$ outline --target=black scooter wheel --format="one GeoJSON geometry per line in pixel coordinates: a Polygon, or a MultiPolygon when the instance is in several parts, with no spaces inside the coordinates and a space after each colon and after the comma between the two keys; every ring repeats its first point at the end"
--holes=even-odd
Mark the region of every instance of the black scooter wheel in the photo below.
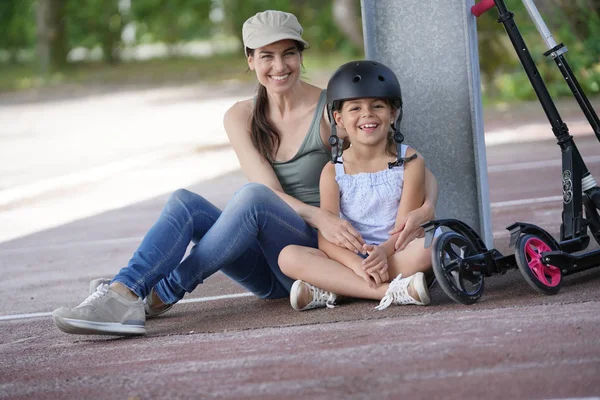
{"type": "Polygon", "coordinates": [[[444,232],[434,240],[433,246],[432,261],[434,273],[439,284],[447,295],[456,302],[467,305],[475,303],[483,294],[484,286],[484,277],[482,273],[478,272],[467,272],[462,265],[462,260],[468,257],[473,256],[478,254],[474,245],[464,236],[454,232],[444,232]]]}
{"type": "Polygon", "coordinates": [[[527,283],[535,290],[540,293],[547,295],[552,295],[559,292],[562,280],[562,273],[559,267],[548,265],[544,265],[541,260],[541,253],[556,250],[537,236],[529,234],[520,237],[517,242],[515,255],[517,264],[520,271],[527,283]]]}

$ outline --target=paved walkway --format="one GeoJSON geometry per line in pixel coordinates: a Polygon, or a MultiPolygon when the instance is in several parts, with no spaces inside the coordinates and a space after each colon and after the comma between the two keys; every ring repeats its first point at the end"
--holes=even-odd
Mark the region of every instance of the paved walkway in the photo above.
{"type": "MultiPolygon", "coordinates": [[[[105,120],[122,105],[135,109],[158,104],[154,112],[178,119],[178,106],[194,115],[202,100],[192,100],[195,88],[181,88],[142,93],[138,104],[133,94],[108,95],[106,109],[89,99],[99,112],[93,123],[104,124],[94,134],[106,134],[108,143],[84,145],[61,153],[60,143],[75,141],[76,126],[64,125],[53,130],[51,116],[32,133],[29,147],[26,140],[29,113],[8,131],[0,128],[3,154],[14,158],[1,164],[0,217],[0,258],[2,310],[0,317],[0,398],[53,398],[74,397],[127,398],[403,398],[556,398],[600,396],[599,268],[565,278],[559,295],[547,297],[532,291],[517,271],[487,279],[485,295],[470,308],[454,303],[437,287],[432,290],[432,307],[393,307],[383,312],[373,312],[374,301],[349,301],[335,309],[296,313],[289,306],[287,300],[265,301],[251,297],[219,273],[161,318],[147,322],[148,336],[134,339],[69,336],[56,330],[47,314],[58,306],[78,303],[86,296],[88,279],[113,275],[127,260],[160,211],[169,191],[184,185],[222,206],[245,181],[233,154],[211,127],[221,123],[217,105],[213,112],[179,126],[188,129],[186,136],[175,131],[164,148],[173,154],[152,156],[165,129],[154,130],[154,115],[146,122],[141,136],[132,121],[122,121],[126,129],[119,130],[119,117],[111,123],[105,120]],[[40,156],[39,165],[31,166],[15,153],[24,150],[40,156]],[[109,149],[122,140],[131,157],[115,156],[109,149]],[[81,170],[73,171],[73,166],[84,151],[81,170]],[[56,133],[57,140],[47,140],[48,131],[56,133]],[[28,177],[13,181],[15,173],[28,177]]],[[[507,238],[504,227],[518,219],[537,224],[557,235],[560,217],[559,151],[539,115],[532,115],[528,129],[522,121],[501,125],[510,142],[488,141],[490,194],[496,248],[506,251],[507,238]]],[[[582,118],[572,113],[568,122],[574,134],[591,171],[600,178],[599,142],[583,128],[582,118]]],[[[2,121],[37,103],[28,103],[2,112],[2,121]]],[[[499,129],[486,131],[486,138],[501,137],[499,129]]],[[[53,104],[55,115],[66,116],[58,104],[53,104]]],[[[62,105],[78,108],[81,100],[62,105]]]]}

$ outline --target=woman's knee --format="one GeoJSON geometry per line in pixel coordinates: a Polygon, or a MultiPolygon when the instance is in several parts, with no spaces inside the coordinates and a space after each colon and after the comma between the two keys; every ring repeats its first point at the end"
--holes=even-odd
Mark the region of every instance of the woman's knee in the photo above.
{"type": "MultiPolygon", "coordinates": [[[[218,217],[221,211],[203,197],[186,189],[178,189],[171,194],[163,210],[163,215],[167,215],[171,218],[173,218],[181,223],[187,223],[191,221],[194,221],[197,216],[201,215],[210,217],[211,225],[218,217]]],[[[196,237],[193,241],[197,242],[196,237]]]]}
{"type": "Polygon", "coordinates": [[[248,183],[238,190],[237,190],[232,198],[231,202],[235,202],[238,206],[251,205],[255,204],[259,202],[264,202],[275,198],[280,199],[275,194],[270,188],[263,184],[257,183],[248,183]]]}
{"type": "Polygon", "coordinates": [[[170,196],[166,204],[175,205],[187,205],[196,202],[200,199],[204,199],[201,196],[186,189],[181,188],[174,191],[170,196]]]}

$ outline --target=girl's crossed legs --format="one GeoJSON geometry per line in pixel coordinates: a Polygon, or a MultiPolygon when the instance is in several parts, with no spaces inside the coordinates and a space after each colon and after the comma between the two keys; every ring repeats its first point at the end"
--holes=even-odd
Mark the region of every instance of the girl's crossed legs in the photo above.
{"type": "MultiPolygon", "coordinates": [[[[288,246],[280,253],[279,262],[282,271],[288,276],[294,279],[306,282],[318,288],[310,288],[310,290],[320,290],[338,295],[366,299],[381,300],[385,297],[391,284],[387,282],[377,287],[373,287],[349,268],[334,260],[328,258],[324,252],[318,249],[299,246],[288,246]]],[[[412,241],[403,251],[395,253],[388,258],[388,273],[391,281],[400,275],[406,279],[408,295],[416,300],[416,304],[430,302],[423,274],[417,274],[431,270],[431,249],[424,248],[424,237],[412,241]],[[413,276],[419,280],[412,279],[413,276]]],[[[291,299],[293,304],[298,301],[298,309],[303,310],[311,302],[314,295],[307,293],[309,288],[305,286],[291,296],[300,296],[304,299],[291,299]]],[[[318,306],[325,306],[324,299],[318,306]]]]}

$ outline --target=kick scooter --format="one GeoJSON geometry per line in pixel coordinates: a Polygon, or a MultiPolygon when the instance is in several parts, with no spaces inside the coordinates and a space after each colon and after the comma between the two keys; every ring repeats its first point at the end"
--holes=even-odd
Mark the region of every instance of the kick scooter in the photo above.
{"type": "MultiPolygon", "coordinates": [[[[547,117],[562,153],[562,172],[563,206],[560,241],[555,240],[549,233],[536,225],[518,222],[506,227],[510,232],[510,246],[514,248],[515,254],[505,256],[495,249],[489,250],[475,231],[465,223],[454,219],[436,220],[424,224],[426,235],[426,247],[432,246],[432,263],[435,276],[445,293],[455,301],[464,304],[471,304],[477,301],[483,293],[485,277],[506,272],[517,267],[529,285],[538,292],[549,295],[557,293],[560,289],[562,277],[589,269],[600,265],[600,250],[574,255],[573,253],[585,250],[590,242],[589,233],[600,245],[600,189],[587,168],[540,75],[514,20],[514,14],[507,10],[504,0],[484,0],[471,8],[471,13],[477,17],[495,6],[499,15],[498,22],[503,24],[506,31],[547,117]],[[439,226],[450,229],[434,239],[434,232],[439,226]]],[[[548,51],[543,54],[554,60],[600,142],[600,121],[573,73],[564,55],[567,51],[566,45],[556,43],[532,0],[522,0],[537,29],[548,46],[548,51]]]]}

